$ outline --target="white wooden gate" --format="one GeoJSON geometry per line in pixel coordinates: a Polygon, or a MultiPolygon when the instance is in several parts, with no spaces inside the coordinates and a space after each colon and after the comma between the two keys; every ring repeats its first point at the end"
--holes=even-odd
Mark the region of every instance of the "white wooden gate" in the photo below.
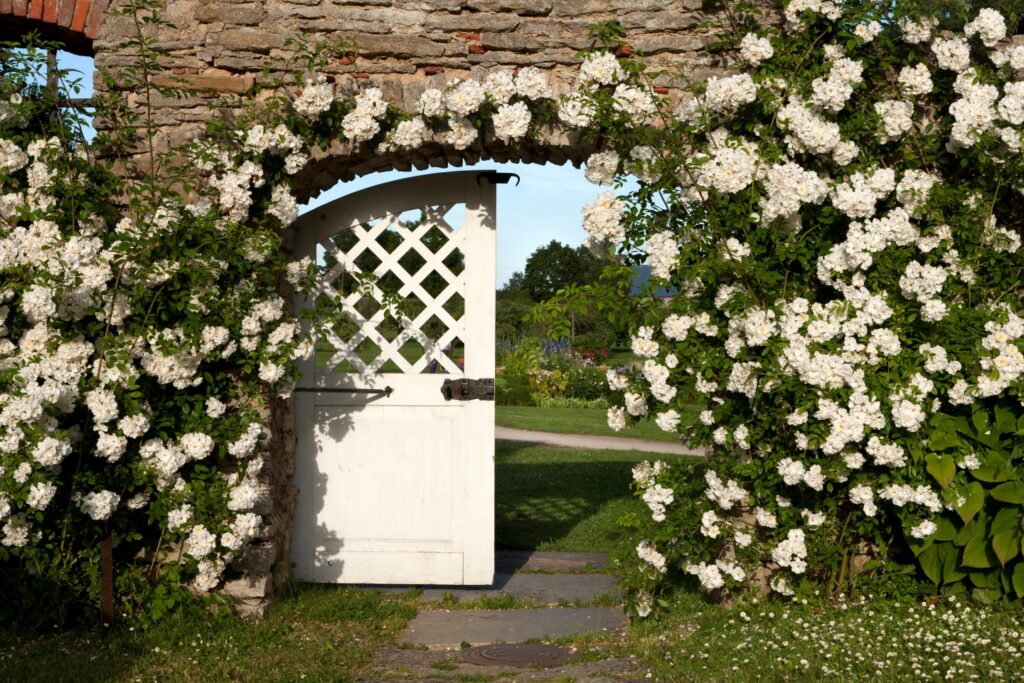
{"type": "Polygon", "coordinates": [[[341,583],[489,585],[493,579],[494,533],[494,404],[492,400],[448,400],[441,391],[446,380],[494,378],[495,187],[477,171],[432,174],[384,184],[342,198],[305,214],[295,225],[295,256],[315,258],[320,270],[318,299],[296,299],[296,309],[313,309],[322,321],[336,315],[328,331],[316,340],[316,354],[304,365],[295,396],[296,455],[293,482],[298,489],[291,554],[294,575],[298,580],[341,583]],[[388,388],[390,393],[355,393],[388,388]]]}

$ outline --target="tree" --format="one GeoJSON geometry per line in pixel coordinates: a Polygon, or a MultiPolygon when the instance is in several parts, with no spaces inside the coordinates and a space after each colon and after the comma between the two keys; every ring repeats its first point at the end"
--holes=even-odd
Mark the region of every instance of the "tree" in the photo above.
{"type": "Polygon", "coordinates": [[[560,290],[573,285],[587,284],[597,281],[604,263],[583,246],[573,248],[553,240],[546,245],[535,250],[527,260],[521,282],[522,287],[534,302],[540,302],[548,300],[560,290]]]}

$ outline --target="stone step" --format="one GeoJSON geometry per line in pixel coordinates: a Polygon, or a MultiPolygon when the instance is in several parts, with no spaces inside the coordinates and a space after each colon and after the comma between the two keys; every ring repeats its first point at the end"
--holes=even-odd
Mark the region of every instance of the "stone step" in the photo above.
{"type": "Polygon", "coordinates": [[[614,658],[582,662],[571,659],[563,665],[542,669],[513,667],[506,665],[492,665],[488,666],[462,661],[458,651],[426,651],[404,648],[384,648],[377,653],[370,675],[360,679],[360,683],[392,683],[397,680],[424,683],[436,681],[446,683],[456,680],[477,680],[485,675],[495,681],[574,681],[590,683],[616,683],[645,680],[645,671],[641,670],[633,658],[614,658]]]}
{"type": "Polygon", "coordinates": [[[502,550],[495,553],[495,571],[499,573],[534,572],[558,572],[569,573],[593,571],[608,567],[608,556],[603,553],[534,551],[530,550],[502,550]]]}
{"type": "Polygon", "coordinates": [[[461,602],[476,600],[485,597],[496,597],[504,594],[552,605],[562,602],[590,602],[600,597],[618,594],[616,578],[607,574],[520,573],[516,574],[496,574],[494,585],[483,587],[471,587],[459,586],[426,588],[419,599],[424,602],[434,602],[444,600],[447,594],[461,602]]]}
{"type": "Polygon", "coordinates": [[[399,638],[399,642],[426,646],[431,649],[457,649],[464,643],[475,645],[524,642],[531,639],[558,638],[591,632],[617,630],[625,626],[625,616],[621,607],[607,608],[563,608],[504,610],[467,610],[421,611],[408,625],[399,638]]]}

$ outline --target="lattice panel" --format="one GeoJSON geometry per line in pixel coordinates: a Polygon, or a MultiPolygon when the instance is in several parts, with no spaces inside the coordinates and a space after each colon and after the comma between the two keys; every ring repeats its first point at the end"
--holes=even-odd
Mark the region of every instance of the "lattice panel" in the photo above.
{"type": "Polygon", "coordinates": [[[463,374],[460,355],[465,337],[463,285],[459,277],[464,267],[464,232],[459,227],[465,215],[465,205],[424,206],[411,221],[407,214],[390,214],[370,222],[354,225],[319,243],[323,251],[318,294],[318,310],[332,305],[338,322],[327,327],[317,349],[319,371],[367,374],[394,372],[412,374],[428,372],[463,374]],[[390,316],[384,291],[395,291],[402,305],[390,316]],[[372,274],[373,281],[360,282],[356,274],[372,274]]]}

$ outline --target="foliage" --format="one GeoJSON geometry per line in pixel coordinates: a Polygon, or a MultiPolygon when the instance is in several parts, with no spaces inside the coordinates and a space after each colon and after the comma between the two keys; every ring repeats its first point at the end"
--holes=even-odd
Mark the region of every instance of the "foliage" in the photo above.
{"type": "Polygon", "coordinates": [[[655,131],[628,125],[610,85],[591,93],[591,104],[607,133],[605,151],[588,162],[594,182],[612,183],[638,158],[646,159],[640,190],[627,197],[604,196],[584,213],[584,224],[594,242],[614,245],[621,261],[650,263],[652,283],[680,291],[668,304],[639,310],[631,349],[643,359],[642,375],[609,378],[617,393],[608,422],[617,429],[646,416],[715,451],[697,478],[658,464],[636,468],[637,489],[652,516],[635,522],[642,535],[634,597],[641,616],[657,606],[656,591],[691,579],[719,598],[752,583],[786,595],[855,590],[859,570],[918,557],[922,573],[947,592],[968,590],[980,600],[1024,597],[1024,581],[1016,583],[1021,536],[1018,482],[1024,474],[1024,453],[1015,444],[1022,394],[1024,323],[1018,290],[1022,216],[1017,195],[1024,182],[1021,154],[1024,101],[1014,76],[1024,65],[1024,52],[1005,41],[1005,18],[976,4],[938,16],[932,3],[796,0],[782,4],[779,27],[765,27],[755,3],[723,2],[720,49],[739,56],[738,73],[691,84],[677,109],[660,100],[648,115],[661,123],[655,131]],[[678,410],[689,391],[706,403],[696,427],[683,426],[678,410]],[[940,34],[937,23],[959,32],[940,34]]]}

